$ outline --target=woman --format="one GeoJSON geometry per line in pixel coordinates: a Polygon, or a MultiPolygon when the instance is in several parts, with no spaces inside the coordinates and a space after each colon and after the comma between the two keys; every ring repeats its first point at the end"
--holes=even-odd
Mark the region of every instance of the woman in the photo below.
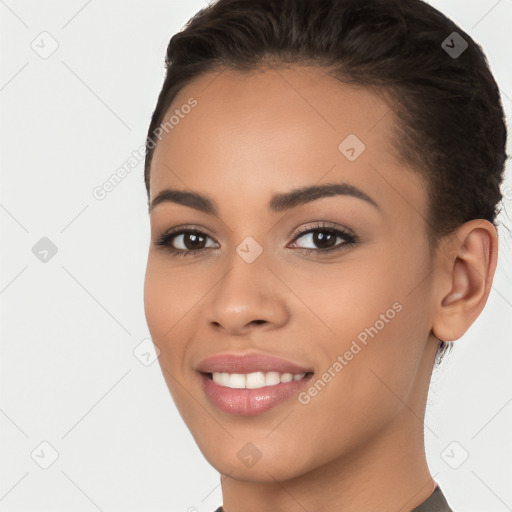
{"type": "Polygon", "coordinates": [[[197,14],[170,42],[167,53],[167,75],[149,127],[145,173],[151,228],[144,297],[146,317],[164,376],[178,410],[208,462],[222,474],[223,505],[217,511],[451,511],[447,501],[429,471],[425,455],[423,421],[431,373],[451,342],[460,338],[485,308],[497,262],[496,218],[505,159],[506,129],[498,89],[480,47],[453,22],[421,0],[219,0],[197,14]]]}

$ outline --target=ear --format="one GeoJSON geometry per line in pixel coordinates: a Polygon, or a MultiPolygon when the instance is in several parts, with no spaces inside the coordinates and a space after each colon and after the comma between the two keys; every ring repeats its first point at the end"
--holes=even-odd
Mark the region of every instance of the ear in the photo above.
{"type": "Polygon", "coordinates": [[[497,263],[498,247],[498,241],[496,229],[493,224],[486,220],[476,219],[463,224],[446,238],[438,254],[436,296],[436,309],[432,329],[435,336],[439,339],[445,341],[452,341],[460,338],[468,329],[482,311],[488,299],[497,263]]]}

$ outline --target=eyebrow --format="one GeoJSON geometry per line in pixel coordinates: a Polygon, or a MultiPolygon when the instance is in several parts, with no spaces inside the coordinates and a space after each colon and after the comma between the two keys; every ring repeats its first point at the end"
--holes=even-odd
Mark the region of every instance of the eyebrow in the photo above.
{"type": "MultiPolygon", "coordinates": [[[[269,209],[274,212],[280,212],[320,199],[337,195],[354,197],[364,201],[379,209],[379,205],[369,196],[366,193],[354,186],[346,183],[330,183],[321,185],[307,186],[292,190],[288,192],[275,194],[271,199],[269,203],[269,209]]],[[[206,195],[200,194],[196,192],[172,189],[168,188],[159,192],[151,202],[149,209],[149,213],[159,204],[167,202],[171,202],[189,207],[208,214],[214,215],[218,215],[218,208],[216,202],[206,195]]]]}

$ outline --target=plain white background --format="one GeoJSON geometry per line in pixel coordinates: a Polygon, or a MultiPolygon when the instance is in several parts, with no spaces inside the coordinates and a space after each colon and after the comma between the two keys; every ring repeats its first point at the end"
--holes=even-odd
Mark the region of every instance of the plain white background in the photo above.
{"type": "MultiPolygon", "coordinates": [[[[222,501],[218,473],[205,461],[176,410],[156,362],[147,367],[146,344],[149,335],[143,311],[143,284],[149,236],[142,158],[120,184],[101,201],[92,196],[94,188],[100,186],[142,146],[164,75],[164,56],[169,39],[196,12],[207,5],[204,0],[102,1],[0,1],[1,70],[0,74],[2,183],[0,193],[1,263],[0,512],[189,511],[213,511],[222,501]]],[[[499,265],[490,297],[485,310],[433,377],[426,421],[426,447],[431,470],[455,511],[503,512],[512,509],[512,432],[511,237],[502,229],[499,265]]],[[[512,80],[509,30],[512,22],[512,0],[438,0],[430,2],[466,30],[484,48],[500,89],[509,121],[512,113],[512,80]]],[[[510,224],[512,190],[509,164],[504,205],[510,215],[499,219],[510,224]]]]}

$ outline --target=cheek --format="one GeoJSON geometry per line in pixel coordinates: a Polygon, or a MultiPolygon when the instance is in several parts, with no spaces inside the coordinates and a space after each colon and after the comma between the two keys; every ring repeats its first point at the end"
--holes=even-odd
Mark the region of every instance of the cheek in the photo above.
{"type": "MultiPolygon", "coordinates": [[[[347,260],[341,265],[328,265],[315,271],[315,277],[295,279],[293,288],[298,297],[302,297],[310,310],[305,312],[309,320],[311,333],[316,338],[310,343],[316,355],[320,357],[326,370],[338,360],[338,355],[343,357],[343,370],[339,372],[340,378],[336,379],[341,387],[345,388],[346,382],[350,382],[351,393],[355,403],[372,402],[375,407],[379,406],[372,397],[389,398],[390,392],[385,385],[394,390],[409,389],[414,379],[417,366],[422,356],[426,339],[429,333],[428,284],[423,287],[416,286],[427,274],[427,262],[418,254],[380,250],[378,254],[347,260]]],[[[337,399],[333,394],[332,399],[339,402],[344,400],[341,393],[337,399]]]]}
{"type": "Polygon", "coordinates": [[[146,270],[144,286],[144,307],[147,324],[154,343],[159,347],[161,355],[160,359],[168,360],[171,352],[175,354],[184,349],[178,341],[184,337],[178,335],[183,326],[179,323],[185,316],[190,307],[186,291],[188,289],[183,279],[177,279],[173,271],[169,270],[169,265],[162,261],[160,255],[154,256],[150,253],[146,270]]]}
{"type": "Polygon", "coordinates": [[[350,259],[348,258],[338,263],[312,266],[299,271],[295,268],[283,269],[282,277],[293,292],[290,296],[290,306],[299,314],[298,323],[309,324],[309,329],[316,334],[316,338],[310,341],[312,345],[319,345],[323,342],[330,346],[337,346],[340,350],[346,342],[356,337],[367,328],[379,321],[380,315],[391,309],[387,315],[394,318],[396,310],[392,309],[400,294],[396,277],[382,258],[376,259],[369,255],[361,255],[350,259]]]}
{"type": "Polygon", "coordinates": [[[144,286],[144,307],[146,320],[154,342],[160,345],[161,337],[168,312],[172,310],[172,300],[169,304],[170,298],[169,293],[165,284],[165,280],[159,271],[158,267],[150,256],[147,263],[144,286]]]}
{"type": "Polygon", "coordinates": [[[153,341],[160,351],[158,360],[165,381],[179,412],[185,420],[186,416],[185,412],[190,408],[189,398],[183,391],[183,363],[187,345],[186,346],[187,335],[183,330],[186,326],[186,322],[181,321],[194,302],[185,296],[190,287],[185,284],[183,279],[177,279],[174,272],[160,255],[153,255],[150,250],[147,265],[144,286],[144,305],[146,321],[153,341]]]}
{"type": "Polygon", "coordinates": [[[330,324],[338,335],[330,341],[324,339],[321,345],[316,347],[316,354],[322,351],[322,369],[315,377],[316,390],[309,387],[310,401],[299,410],[301,426],[314,432],[322,432],[322,439],[330,441],[318,440],[319,445],[325,447],[318,452],[319,463],[330,457],[333,452],[342,453],[363,445],[407,410],[403,403],[408,403],[421,357],[422,349],[420,337],[411,330],[415,328],[415,310],[404,301],[392,302],[395,296],[391,293],[387,296],[373,297],[362,307],[355,310],[345,303],[346,309],[340,308],[336,317],[332,316],[330,324]],[[384,314],[384,321],[379,315],[384,314]]]}

